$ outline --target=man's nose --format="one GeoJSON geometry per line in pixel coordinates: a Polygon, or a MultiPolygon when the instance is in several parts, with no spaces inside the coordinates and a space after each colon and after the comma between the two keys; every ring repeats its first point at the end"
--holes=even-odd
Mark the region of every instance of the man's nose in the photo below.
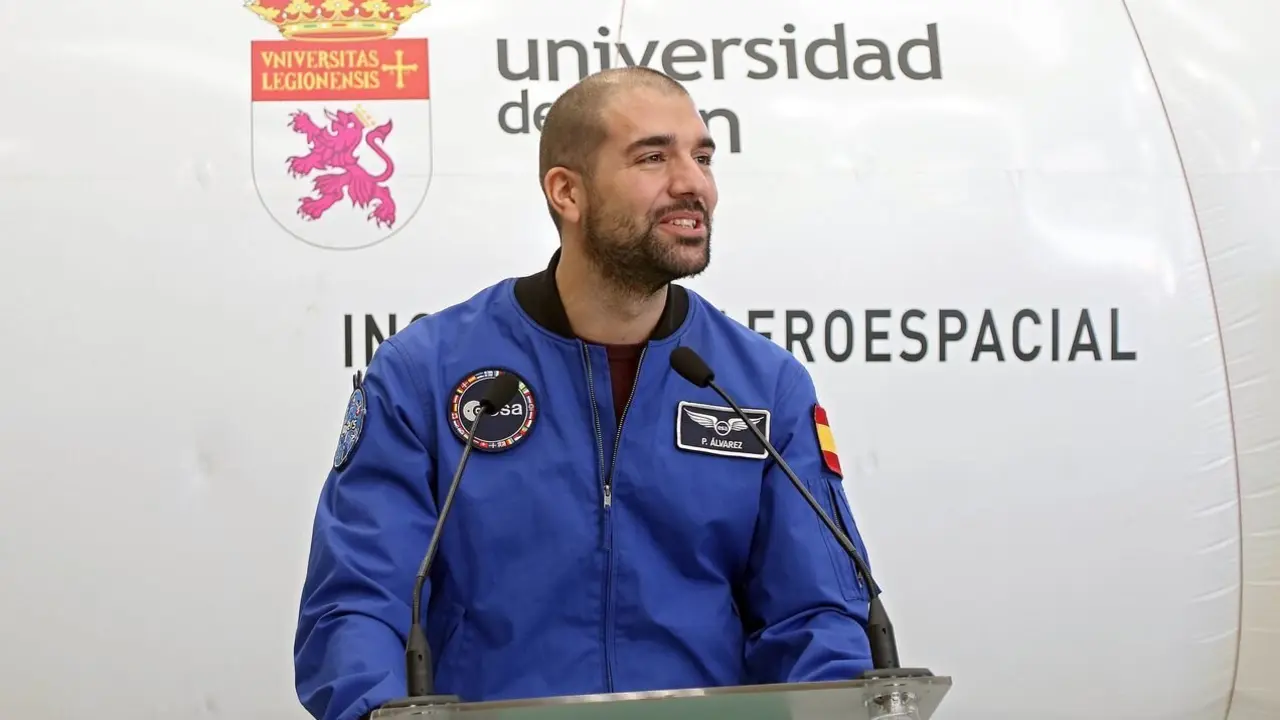
{"type": "Polygon", "coordinates": [[[703,165],[693,158],[685,158],[672,163],[671,171],[670,193],[674,196],[687,196],[691,195],[701,197],[705,195],[708,179],[703,165]]]}

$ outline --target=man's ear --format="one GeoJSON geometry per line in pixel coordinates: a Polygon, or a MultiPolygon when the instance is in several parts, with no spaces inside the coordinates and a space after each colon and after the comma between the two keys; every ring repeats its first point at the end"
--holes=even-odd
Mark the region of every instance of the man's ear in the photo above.
{"type": "Polygon", "coordinates": [[[576,223],[581,219],[584,209],[582,205],[584,198],[582,193],[581,176],[575,172],[563,167],[554,167],[547,172],[543,180],[543,190],[548,202],[564,222],[576,223]]]}

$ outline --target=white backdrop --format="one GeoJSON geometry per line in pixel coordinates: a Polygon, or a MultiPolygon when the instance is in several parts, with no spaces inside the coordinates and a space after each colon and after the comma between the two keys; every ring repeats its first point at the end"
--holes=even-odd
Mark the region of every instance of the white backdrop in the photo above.
{"type": "Polygon", "coordinates": [[[279,223],[310,183],[286,174],[286,159],[306,146],[283,126],[292,110],[350,109],[354,102],[252,104],[251,41],[281,40],[278,30],[235,2],[8,3],[1,29],[0,221],[6,403],[0,413],[0,572],[0,717],[303,719],[292,690],[291,640],[315,500],[330,460],[352,372],[367,363],[366,340],[503,278],[541,268],[556,243],[536,181],[536,111],[580,76],[572,45],[555,51],[559,80],[549,78],[548,41],[578,41],[594,71],[604,41],[687,80],[723,149],[717,164],[722,196],[711,271],[691,285],[806,360],[832,417],[858,514],[907,665],[926,665],[957,682],[939,717],[950,720],[1132,718],[1263,720],[1280,714],[1280,339],[1280,178],[1280,52],[1271,36],[1280,8],[1269,0],[806,0],[797,2],[634,0],[439,0],[404,24],[396,39],[429,38],[429,98],[366,101],[374,121],[396,120],[384,145],[401,173],[390,182],[400,210],[393,233],[377,231],[345,200],[313,223],[279,223]],[[807,45],[842,31],[846,56],[818,50],[817,71],[848,68],[847,78],[820,79],[804,66],[807,45]],[[783,62],[773,77],[753,79],[748,49],[783,62]],[[1084,311],[1097,347],[1070,353],[1084,311]],[[893,79],[875,62],[856,59],[883,46],[893,79]],[[796,40],[795,78],[787,77],[785,38],[796,40]],[[528,76],[531,38],[542,61],[528,76]]]}

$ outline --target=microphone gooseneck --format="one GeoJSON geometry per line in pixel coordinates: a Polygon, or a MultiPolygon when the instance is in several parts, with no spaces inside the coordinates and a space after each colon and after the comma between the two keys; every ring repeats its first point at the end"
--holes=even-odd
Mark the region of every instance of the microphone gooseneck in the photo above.
{"type": "Polygon", "coordinates": [[[444,526],[454,502],[461,477],[474,447],[474,437],[480,422],[506,406],[519,389],[519,380],[513,374],[503,373],[492,380],[489,387],[479,402],[479,407],[466,435],[467,442],[457,465],[444,501],[438,515],[427,550],[415,579],[411,605],[412,619],[405,650],[408,699],[394,703],[398,706],[455,703],[461,701],[454,695],[434,695],[433,669],[430,649],[421,620],[421,608],[422,592],[437,554],[444,526]]]}
{"type": "Polygon", "coordinates": [[[691,348],[681,346],[672,351],[669,363],[675,372],[695,386],[712,389],[743,421],[772,459],[787,477],[852,561],[868,587],[869,595],[868,620],[866,629],[874,668],[862,677],[916,677],[933,675],[926,669],[900,669],[896,640],[891,622],[880,598],[881,590],[875,581],[867,564],[852,541],[834,522],[764,434],[735,401],[714,380],[715,376],[709,365],[691,348]]]}

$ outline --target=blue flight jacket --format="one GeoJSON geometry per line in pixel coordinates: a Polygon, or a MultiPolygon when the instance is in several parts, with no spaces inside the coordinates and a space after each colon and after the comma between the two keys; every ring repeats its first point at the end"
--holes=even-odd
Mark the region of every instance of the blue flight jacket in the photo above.
{"type": "Polygon", "coordinates": [[[303,706],[319,720],[354,720],[407,693],[404,656],[414,580],[462,450],[465,435],[493,369],[517,373],[524,385],[509,405],[482,420],[424,592],[422,620],[433,656],[436,692],[474,701],[728,685],[853,679],[872,667],[865,627],[869,597],[861,575],[796,489],[714,391],[693,386],[668,366],[671,350],[686,344],[708,361],[719,383],[750,416],[866,558],[842,485],[838,461],[824,462],[818,426],[825,423],[808,370],[788,352],[730,318],[694,292],[672,284],[662,319],[644,351],[630,402],[617,429],[605,349],[574,338],[553,280],[558,253],[542,273],[498,283],[459,304],[418,320],[381,344],[352,396],[333,466],[320,494],[295,641],[296,690],[303,706]]]}

